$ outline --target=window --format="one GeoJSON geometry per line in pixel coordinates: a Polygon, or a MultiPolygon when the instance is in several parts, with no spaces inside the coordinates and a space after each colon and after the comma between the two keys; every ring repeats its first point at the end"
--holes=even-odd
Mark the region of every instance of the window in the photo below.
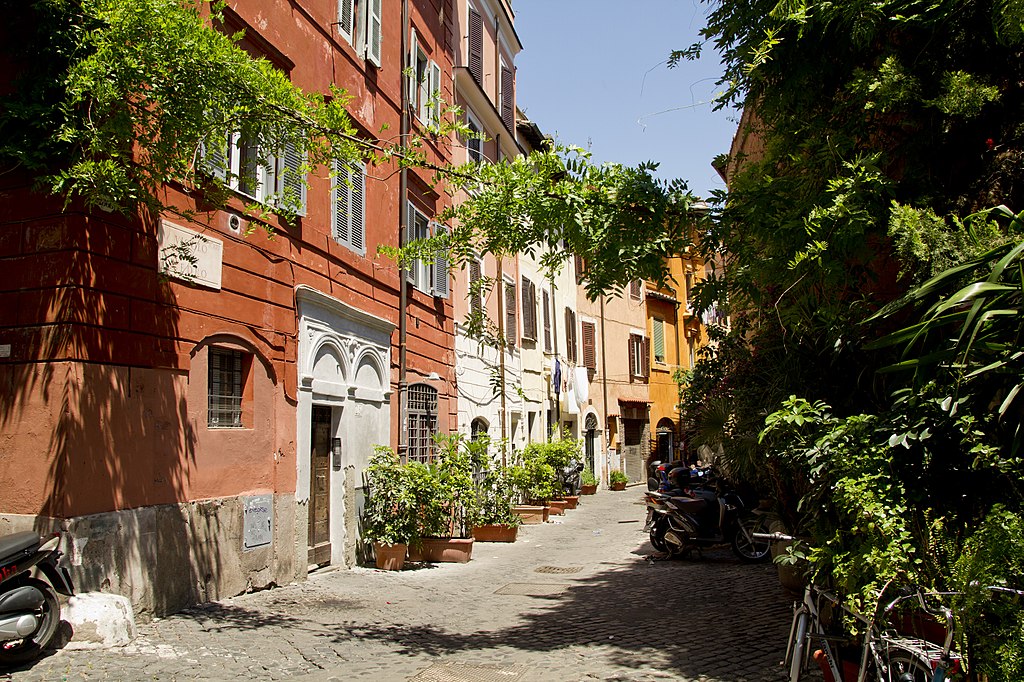
{"type": "Polygon", "coordinates": [[[230,188],[256,201],[273,206],[286,206],[300,215],[306,215],[306,185],[302,167],[304,159],[294,144],[286,142],[277,149],[272,149],[245,135],[232,132],[220,143],[211,142],[203,147],[204,163],[208,172],[222,181],[230,188]]]}
{"type": "Polygon", "coordinates": [[[477,417],[471,421],[471,441],[475,442],[488,435],[488,423],[483,418],[477,417]]]}
{"type": "Polygon", "coordinates": [[[566,306],[565,313],[566,358],[569,362],[575,364],[578,358],[577,352],[576,316],[574,311],[566,306]]]}
{"type": "Polygon", "coordinates": [[[440,120],[440,104],[441,74],[439,65],[428,58],[418,41],[416,31],[412,28],[411,48],[409,65],[412,79],[409,91],[409,99],[410,105],[416,117],[425,124],[437,124],[440,120]]]}
{"type": "Polygon", "coordinates": [[[243,400],[252,357],[240,351],[226,348],[210,347],[208,357],[208,426],[212,428],[243,428],[243,400]]]}
{"type": "Polygon", "coordinates": [[[407,399],[408,433],[408,445],[407,460],[427,463],[433,459],[434,447],[434,442],[433,438],[437,431],[437,413],[438,409],[437,390],[427,384],[413,384],[408,387],[407,399]]]}
{"type": "Polygon", "coordinates": [[[551,307],[548,289],[542,291],[542,299],[543,303],[542,307],[544,331],[544,352],[552,352],[552,338],[551,315],[551,307]]]}
{"type": "Polygon", "coordinates": [[[527,278],[522,276],[522,291],[521,295],[522,303],[522,326],[523,324],[522,336],[523,340],[536,341],[537,337],[536,300],[536,286],[527,278]]]}
{"type": "Polygon", "coordinates": [[[692,272],[687,272],[685,275],[685,295],[686,299],[685,304],[685,309],[688,313],[692,310],[691,303],[691,293],[694,282],[694,276],[692,272]]]}
{"type": "Polygon", "coordinates": [[[468,42],[467,46],[468,60],[468,68],[471,75],[482,88],[483,81],[483,25],[482,16],[470,5],[468,15],[468,42]]]}
{"type": "Polygon", "coordinates": [[[629,364],[630,368],[630,381],[641,380],[646,380],[649,374],[649,364],[650,347],[649,340],[642,336],[637,334],[630,334],[628,341],[629,364]]]}
{"type": "Polygon", "coordinates": [[[355,47],[358,53],[377,67],[381,67],[382,15],[382,0],[338,0],[338,9],[337,26],[342,37],[355,47]]]}
{"type": "Polygon", "coordinates": [[[586,261],[581,255],[574,255],[575,278],[578,284],[583,282],[585,278],[586,261]]]}
{"type": "Polygon", "coordinates": [[[360,255],[365,255],[365,167],[354,166],[335,160],[333,164],[332,193],[332,221],[335,240],[360,255]]]}
{"type": "Polygon", "coordinates": [[[634,280],[630,282],[630,297],[636,300],[641,300],[642,294],[642,284],[640,280],[634,280]]]}
{"type": "Polygon", "coordinates": [[[583,365],[592,372],[596,372],[596,325],[592,322],[583,321],[581,324],[581,337],[582,343],[583,365]]]}
{"type": "Polygon", "coordinates": [[[516,288],[514,282],[505,282],[505,336],[508,348],[512,349],[516,346],[517,330],[516,299],[516,288]]]}
{"type": "Polygon", "coordinates": [[[474,116],[467,110],[467,125],[473,135],[466,138],[467,160],[469,162],[478,163],[484,160],[483,148],[482,129],[474,116]]]}
{"type": "MultiPolygon", "coordinates": [[[[416,259],[409,265],[408,278],[415,288],[428,294],[446,299],[449,294],[449,270],[447,256],[443,251],[439,251],[433,261],[416,259]]],[[[448,232],[447,227],[430,221],[409,202],[408,207],[408,241],[426,239],[435,236],[445,236],[448,232]]]]}
{"type": "Polygon", "coordinates": [[[652,320],[653,350],[655,362],[666,363],[665,350],[664,320],[654,317],[652,320]]]}

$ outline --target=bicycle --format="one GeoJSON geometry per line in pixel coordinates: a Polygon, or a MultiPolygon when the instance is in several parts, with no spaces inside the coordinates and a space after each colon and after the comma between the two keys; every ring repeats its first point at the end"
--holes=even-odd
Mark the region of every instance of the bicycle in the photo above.
{"type": "MultiPolygon", "coordinates": [[[[811,584],[805,587],[802,600],[794,604],[794,612],[784,664],[788,669],[790,682],[799,682],[803,674],[810,666],[812,646],[817,639],[821,646],[813,654],[828,682],[943,682],[962,671],[961,658],[952,648],[954,625],[952,611],[941,604],[932,607],[927,600],[956,593],[927,592],[918,587],[906,588],[884,608],[879,619],[877,610],[869,617],[848,609],[836,595],[811,584]],[[917,610],[944,621],[941,645],[919,636],[900,632],[893,626],[882,628],[879,623],[886,623],[897,606],[911,599],[917,599],[917,610]],[[830,632],[826,621],[835,607],[863,624],[864,635],[860,642],[830,632]]],[[[795,541],[799,538],[778,533],[756,534],[756,538],[776,541],[795,541]]],[[[1007,588],[989,588],[996,590],[1021,593],[1007,588]]]]}

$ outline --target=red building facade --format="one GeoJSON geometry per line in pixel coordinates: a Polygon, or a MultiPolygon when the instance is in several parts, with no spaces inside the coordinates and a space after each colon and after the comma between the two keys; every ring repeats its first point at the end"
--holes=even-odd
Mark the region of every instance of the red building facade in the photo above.
{"type": "MultiPolygon", "coordinates": [[[[304,214],[292,225],[272,217],[274,233],[248,232],[242,207],[267,187],[237,185],[228,211],[208,210],[183,188],[165,187],[167,202],[197,212],[191,221],[172,214],[134,221],[96,209],[88,211],[31,191],[31,179],[8,172],[0,180],[0,328],[0,531],[65,528],[73,571],[81,589],[118,592],[130,597],[140,613],[166,614],[193,603],[303,578],[310,566],[356,562],[363,470],[376,444],[420,448],[424,433],[455,429],[452,310],[445,262],[417,263],[408,275],[406,308],[400,308],[401,273],[394,262],[377,255],[378,245],[397,246],[404,217],[411,237],[444,228],[432,222],[448,198],[417,171],[409,171],[406,194],[395,167],[371,165],[349,171],[351,183],[337,180],[323,167],[307,177],[304,214]],[[192,247],[194,262],[175,266],[166,259],[180,241],[192,247]],[[409,383],[407,410],[400,402],[402,376],[409,383]],[[402,314],[407,334],[398,334],[402,314]]],[[[402,3],[376,0],[229,1],[226,29],[246,31],[243,48],[276,64],[303,90],[327,93],[332,82],[352,94],[350,112],[360,134],[371,142],[400,130],[404,88],[410,101],[412,134],[420,133],[431,113],[424,91],[451,101],[454,30],[450,0],[409,0],[408,26],[403,27],[402,3]],[[412,88],[403,72],[407,64],[422,71],[412,88]]],[[[451,140],[424,136],[429,160],[444,164],[451,158],[451,140]]],[[[219,165],[228,168],[247,152],[244,140],[233,139],[219,165]]]]}

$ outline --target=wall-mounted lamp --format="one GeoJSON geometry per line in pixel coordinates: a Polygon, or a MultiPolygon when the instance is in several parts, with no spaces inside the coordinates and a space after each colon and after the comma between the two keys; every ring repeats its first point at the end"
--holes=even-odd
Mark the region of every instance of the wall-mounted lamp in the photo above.
{"type": "Polygon", "coordinates": [[[341,459],[342,455],[342,443],[341,438],[332,438],[331,441],[332,465],[335,470],[340,470],[342,465],[341,459]]]}
{"type": "Polygon", "coordinates": [[[424,377],[424,380],[429,381],[439,381],[441,378],[437,372],[432,372],[424,377]]]}

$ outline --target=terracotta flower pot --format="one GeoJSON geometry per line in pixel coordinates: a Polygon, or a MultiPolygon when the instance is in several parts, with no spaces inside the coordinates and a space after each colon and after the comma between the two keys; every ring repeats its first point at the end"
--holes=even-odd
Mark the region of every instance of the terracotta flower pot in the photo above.
{"type": "Polygon", "coordinates": [[[518,527],[498,524],[489,524],[473,527],[472,534],[475,540],[479,542],[503,542],[508,543],[515,542],[517,535],[518,527]]]}
{"type": "Polygon", "coordinates": [[[474,538],[423,538],[419,544],[414,544],[409,547],[409,560],[416,562],[445,563],[465,563],[471,560],[474,538]]]}
{"type": "Polygon", "coordinates": [[[566,502],[566,509],[574,509],[578,506],[579,498],[578,494],[573,496],[566,496],[564,501],[566,502]]]}
{"type": "Polygon", "coordinates": [[[402,570],[408,548],[407,544],[394,544],[392,545],[373,542],[376,566],[379,569],[396,571],[402,570]]]}
{"type": "Polygon", "coordinates": [[[596,494],[597,488],[597,484],[585,485],[581,485],[580,490],[580,495],[592,495],[596,494]]]}
{"type": "Polygon", "coordinates": [[[555,515],[563,515],[567,506],[566,502],[563,500],[552,500],[547,503],[550,509],[550,514],[555,515]]]}
{"type": "Polygon", "coordinates": [[[626,487],[626,482],[615,482],[610,484],[610,490],[615,491],[624,491],[626,487]]]}
{"type": "Polygon", "coordinates": [[[519,515],[523,524],[532,525],[547,522],[548,514],[547,508],[543,506],[529,505],[517,505],[512,510],[519,515]]]}

